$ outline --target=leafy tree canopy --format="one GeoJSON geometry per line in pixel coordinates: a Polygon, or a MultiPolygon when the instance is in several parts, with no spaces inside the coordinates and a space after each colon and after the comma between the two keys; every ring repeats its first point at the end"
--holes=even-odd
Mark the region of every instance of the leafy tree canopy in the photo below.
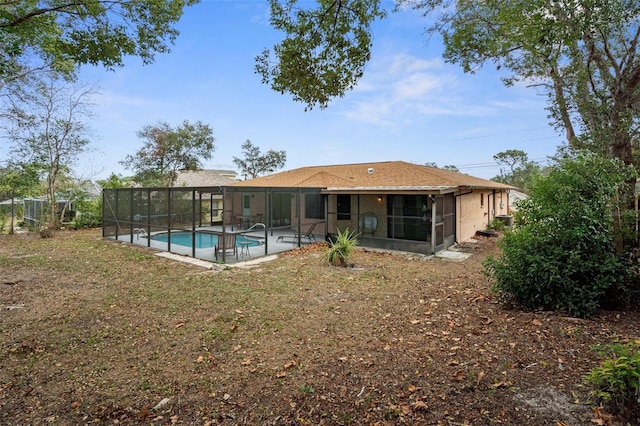
{"type": "Polygon", "coordinates": [[[135,183],[132,178],[124,177],[120,175],[116,175],[115,173],[111,173],[107,179],[103,180],[99,180],[96,182],[102,189],[111,188],[109,189],[116,188],[122,188],[133,187],[135,183]]]}
{"type": "Polygon", "coordinates": [[[95,94],[95,90],[89,87],[71,84],[63,84],[54,78],[42,79],[30,78],[27,84],[11,86],[6,99],[6,104],[3,112],[8,124],[4,131],[15,142],[10,156],[18,161],[26,161],[43,165],[47,188],[47,196],[49,203],[48,222],[55,228],[60,222],[57,214],[56,194],[60,189],[60,181],[78,159],[80,154],[87,151],[90,146],[90,129],[86,123],[91,117],[89,98],[95,94]]]}
{"type": "Polygon", "coordinates": [[[458,167],[454,165],[445,165],[441,167],[438,166],[437,163],[433,162],[429,162],[425,163],[425,166],[435,168],[439,168],[444,170],[448,170],[452,171],[457,172],[459,173],[460,171],[458,167]]]}
{"type": "Polygon", "coordinates": [[[121,66],[126,55],[140,56],[145,64],[152,62],[156,53],[168,52],[167,42],[172,43],[179,33],[173,26],[181,17],[184,7],[196,4],[198,0],[11,0],[2,3],[0,10],[0,36],[2,43],[0,50],[0,86],[10,82],[35,69],[53,70],[70,76],[79,64],[101,64],[110,69],[121,66]]]}
{"type": "Polygon", "coordinates": [[[271,26],[286,33],[285,39],[270,50],[266,49],[256,59],[256,72],[262,76],[262,81],[281,93],[290,93],[294,100],[304,102],[309,110],[315,107],[326,108],[332,98],[343,95],[354,86],[363,73],[365,64],[370,58],[370,51],[372,43],[371,26],[374,21],[385,16],[385,12],[381,7],[381,0],[354,0],[316,1],[317,8],[304,9],[308,2],[295,0],[270,0],[271,10],[271,26]]]}
{"type": "Polygon", "coordinates": [[[529,161],[528,156],[524,151],[520,150],[510,149],[499,153],[493,156],[494,159],[497,163],[508,167],[506,173],[501,168],[501,174],[492,179],[492,180],[514,186],[525,192],[528,192],[529,187],[536,176],[540,174],[542,170],[538,164],[532,161],[529,161]]]}
{"type": "MultiPolygon", "coordinates": [[[[397,8],[411,7],[423,13],[428,23],[427,34],[441,34],[445,47],[444,58],[449,62],[459,64],[466,72],[474,72],[489,62],[511,73],[505,79],[506,85],[521,81],[534,86],[549,97],[549,109],[553,122],[559,130],[564,130],[568,141],[573,147],[586,148],[604,156],[620,158],[627,164],[634,162],[633,151],[637,148],[640,109],[640,2],[633,0],[586,0],[507,2],[500,0],[473,1],[425,0],[399,0],[397,8]]],[[[370,55],[372,22],[385,16],[381,0],[343,0],[307,2],[295,0],[271,0],[272,26],[286,33],[285,39],[274,47],[274,58],[266,51],[257,60],[256,70],[275,91],[291,93],[295,100],[305,103],[307,108],[325,107],[333,97],[342,96],[356,84],[370,55]]]]}
{"type": "Polygon", "coordinates": [[[145,185],[154,185],[171,186],[175,180],[177,171],[186,170],[197,170],[201,168],[203,160],[211,159],[215,148],[214,143],[213,131],[209,126],[199,121],[193,124],[186,120],[182,124],[174,128],[165,122],[145,126],[137,135],[144,140],[144,146],[132,155],[128,155],[120,163],[135,173],[135,180],[145,185]]]}
{"type": "Polygon", "coordinates": [[[255,178],[264,174],[273,172],[284,167],[286,160],[286,152],[270,150],[262,155],[260,148],[256,146],[248,139],[241,145],[244,158],[233,157],[233,161],[238,167],[242,175],[246,178],[255,178]]]}

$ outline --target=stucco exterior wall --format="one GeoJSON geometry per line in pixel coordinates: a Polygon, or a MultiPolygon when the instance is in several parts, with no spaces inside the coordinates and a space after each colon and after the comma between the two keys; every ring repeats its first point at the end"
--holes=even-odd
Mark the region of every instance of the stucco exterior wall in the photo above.
{"type": "Polygon", "coordinates": [[[347,230],[361,232],[360,227],[359,218],[365,213],[373,213],[377,219],[377,226],[373,234],[367,232],[366,236],[373,237],[387,238],[387,224],[386,220],[387,208],[386,204],[387,200],[386,195],[370,195],[364,194],[360,195],[354,194],[350,195],[351,207],[351,215],[349,220],[337,220],[337,194],[330,194],[328,197],[329,227],[329,232],[333,233],[347,230]]]}
{"type": "Polygon", "coordinates": [[[462,192],[463,195],[458,195],[456,204],[457,216],[456,241],[463,242],[473,238],[477,231],[482,230],[486,230],[489,223],[497,216],[508,214],[508,195],[506,191],[474,190],[470,193],[462,192]]]}

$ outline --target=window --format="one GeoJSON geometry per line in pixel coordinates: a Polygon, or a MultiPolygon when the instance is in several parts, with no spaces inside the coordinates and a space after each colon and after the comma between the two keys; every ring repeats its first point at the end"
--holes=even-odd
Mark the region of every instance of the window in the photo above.
{"type": "Polygon", "coordinates": [[[480,199],[481,207],[484,207],[484,193],[480,193],[480,199]]]}
{"type": "Polygon", "coordinates": [[[337,194],[337,220],[351,220],[351,194],[337,194]]]}
{"type": "Polygon", "coordinates": [[[324,200],[322,194],[305,194],[304,198],[305,202],[305,218],[310,219],[324,219],[324,200]]]}

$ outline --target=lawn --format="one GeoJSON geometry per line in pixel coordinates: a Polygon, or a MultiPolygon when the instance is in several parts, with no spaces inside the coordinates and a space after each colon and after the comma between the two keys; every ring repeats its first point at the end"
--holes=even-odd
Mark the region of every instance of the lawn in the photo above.
{"type": "Polygon", "coordinates": [[[486,255],[496,251],[494,238],[461,247],[473,255],[463,262],[423,258],[357,249],[350,269],[321,264],[321,246],[306,247],[250,268],[210,270],[156,256],[147,249],[100,239],[99,231],[57,232],[52,239],[41,239],[37,234],[0,236],[0,424],[165,424],[210,425],[220,424],[283,425],[409,424],[434,425],[583,425],[601,417],[588,406],[589,391],[581,377],[602,360],[592,349],[595,344],[640,337],[640,315],[636,312],[602,312],[590,320],[575,319],[551,312],[507,310],[494,301],[481,265],[486,255]]]}

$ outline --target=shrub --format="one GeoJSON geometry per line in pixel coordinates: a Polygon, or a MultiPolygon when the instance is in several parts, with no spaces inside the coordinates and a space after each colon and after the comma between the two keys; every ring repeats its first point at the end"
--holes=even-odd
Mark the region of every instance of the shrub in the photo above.
{"type": "Polygon", "coordinates": [[[327,263],[338,266],[347,266],[351,257],[353,249],[357,246],[358,243],[357,234],[346,229],[344,232],[340,232],[339,229],[335,238],[330,242],[328,247],[324,254],[324,259],[327,263]]]}
{"type": "Polygon", "coordinates": [[[74,219],[74,228],[76,229],[100,227],[102,224],[102,199],[99,198],[95,200],[83,200],[77,203],[77,208],[79,212],[74,219]]]}
{"type": "Polygon", "coordinates": [[[502,220],[495,218],[488,224],[487,229],[490,230],[498,232],[504,232],[506,226],[504,222],[502,220]]]}
{"type": "Polygon", "coordinates": [[[593,387],[591,394],[594,398],[596,403],[604,405],[613,414],[621,415],[629,420],[637,420],[640,415],[640,383],[640,340],[624,344],[616,343],[609,345],[595,347],[602,355],[610,356],[599,365],[584,376],[584,381],[593,387]]]}
{"type": "Polygon", "coordinates": [[[627,275],[628,269],[616,252],[615,214],[619,200],[624,198],[629,171],[617,161],[606,159],[590,154],[579,154],[576,158],[566,159],[552,169],[547,177],[540,177],[532,183],[530,197],[519,204],[513,230],[507,230],[499,245],[502,251],[498,256],[490,256],[485,262],[486,273],[494,280],[493,290],[506,299],[530,308],[559,309],[580,317],[589,316],[602,305],[611,289],[620,289],[624,287],[621,282],[627,275]]]}

